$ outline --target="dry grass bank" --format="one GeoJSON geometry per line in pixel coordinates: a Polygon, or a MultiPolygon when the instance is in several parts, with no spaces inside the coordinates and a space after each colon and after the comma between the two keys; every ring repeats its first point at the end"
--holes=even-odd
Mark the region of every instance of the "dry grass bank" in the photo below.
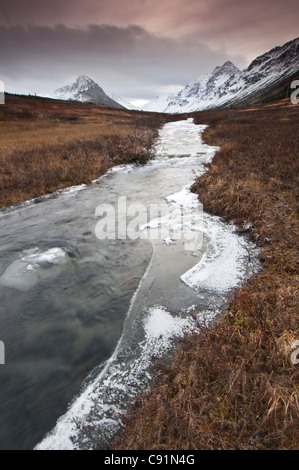
{"type": "Polygon", "coordinates": [[[142,163],[151,158],[153,146],[159,127],[167,120],[168,116],[108,108],[102,106],[29,97],[6,95],[6,104],[0,106],[0,207],[11,205],[73,185],[90,182],[103,174],[114,165],[129,163],[142,163]]]}
{"type": "Polygon", "coordinates": [[[196,181],[193,187],[207,211],[235,221],[240,230],[244,231],[261,246],[262,271],[241,288],[230,300],[230,307],[215,329],[185,338],[169,366],[159,369],[152,390],[139,398],[125,420],[125,428],[114,444],[113,449],[185,449],[299,449],[299,366],[291,362],[292,342],[299,339],[298,278],[298,207],[297,203],[299,139],[299,107],[282,103],[243,110],[212,111],[193,114],[196,122],[210,125],[204,135],[206,143],[221,147],[208,171],[196,181]]]}

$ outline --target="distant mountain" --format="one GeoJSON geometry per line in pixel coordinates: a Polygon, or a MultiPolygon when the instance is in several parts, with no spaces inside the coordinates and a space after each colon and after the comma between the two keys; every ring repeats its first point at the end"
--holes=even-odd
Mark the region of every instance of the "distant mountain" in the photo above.
{"type": "Polygon", "coordinates": [[[284,93],[286,88],[299,72],[299,37],[280,47],[277,47],[258,57],[245,70],[241,71],[231,62],[226,62],[221,66],[216,67],[211,73],[200,77],[186,85],[186,87],[177,94],[160,97],[153,100],[142,109],[149,111],[154,111],[176,113],[190,112],[213,108],[253,104],[267,100],[284,93]]]}
{"type": "Polygon", "coordinates": [[[155,111],[160,112],[161,110],[165,111],[169,104],[176,96],[175,94],[171,94],[169,95],[162,95],[155,98],[143,106],[142,109],[144,111],[155,111]]]}
{"type": "Polygon", "coordinates": [[[109,97],[100,86],[88,77],[83,75],[77,78],[77,79],[73,84],[67,85],[55,91],[51,96],[51,97],[56,99],[78,101],[83,102],[91,102],[96,104],[100,104],[112,107],[119,108],[124,108],[121,104],[109,97]]]}
{"type": "Polygon", "coordinates": [[[124,107],[129,110],[139,110],[142,108],[138,108],[137,106],[135,106],[129,102],[124,99],[113,93],[109,93],[109,92],[107,93],[109,97],[124,107]]]}

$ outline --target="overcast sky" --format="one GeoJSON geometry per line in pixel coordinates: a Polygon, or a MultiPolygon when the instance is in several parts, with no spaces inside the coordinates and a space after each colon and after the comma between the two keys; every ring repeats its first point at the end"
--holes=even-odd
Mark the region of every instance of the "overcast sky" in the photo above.
{"type": "Polygon", "coordinates": [[[88,75],[107,91],[130,100],[143,99],[147,100],[164,93],[179,91],[188,82],[230,59],[237,67],[244,68],[257,56],[298,36],[298,0],[100,0],[0,0],[0,77],[9,92],[48,94],[67,83],[74,81],[79,75],[88,75]]]}

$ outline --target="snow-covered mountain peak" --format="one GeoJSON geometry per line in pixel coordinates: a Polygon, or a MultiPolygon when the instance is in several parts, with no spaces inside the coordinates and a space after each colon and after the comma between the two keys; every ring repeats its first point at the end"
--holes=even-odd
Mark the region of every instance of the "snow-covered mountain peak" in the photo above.
{"type": "Polygon", "coordinates": [[[213,70],[211,75],[213,76],[223,74],[232,75],[240,71],[231,61],[226,61],[222,66],[218,66],[213,70]]]}
{"type": "Polygon", "coordinates": [[[215,68],[211,73],[201,76],[187,84],[185,88],[181,90],[178,94],[173,94],[166,96],[157,97],[149,103],[143,108],[146,111],[151,111],[168,112],[172,113],[193,111],[194,103],[198,103],[202,98],[205,99],[210,96],[215,94],[220,86],[228,80],[232,76],[240,71],[232,62],[228,61],[222,65],[215,68]]]}
{"type": "Polygon", "coordinates": [[[87,76],[85,75],[81,75],[76,79],[74,83],[65,86],[55,91],[57,92],[54,92],[60,94],[58,93],[64,94],[66,93],[73,94],[76,99],[76,94],[79,94],[83,92],[87,92],[92,89],[97,89],[102,91],[103,93],[103,89],[93,80],[87,76]]]}
{"type": "Polygon", "coordinates": [[[98,85],[92,79],[85,75],[82,75],[78,77],[74,83],[73,86],[77,88],[78,90],[81,89],[81,90],[92,85],[98,85]]]}
{"type": "Polygon", "coordinates": [[[91,78],[86,75],[81,75],[76,79],[76,83],[96,83],[91,78]]]}
{"type": "Polygon", "coordinates": [[[54,98],[64,100],[68,100],[84,102],[89,102],[118,108],[122,108],[123,106],[113,99],[107,95],[101,87],[94,81],[86,75],[81,75],[76,79],[74,83],[65,86],[55,91],[52,96],[54,98]]]}
{"type": "Polygon", "coordinates": [[[146,110],[174,113],[183,113],[215,108],[257,103],[267,99],[271,99],[275,96],[285,95],[285,90],[299,73],[299,37],[281,46],[276,47],[258,57],[243,71],[239,70],[232,62],[228,61],[217,67],[209,74],[204,75],[188,83],[185,88],[176,95],[165,97],[161,100],[157,99],[147,105],[146,110]]]}

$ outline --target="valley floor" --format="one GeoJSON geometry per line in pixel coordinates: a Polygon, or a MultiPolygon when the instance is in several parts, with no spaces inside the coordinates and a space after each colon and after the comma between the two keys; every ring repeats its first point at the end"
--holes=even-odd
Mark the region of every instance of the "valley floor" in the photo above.
{"type": "Polygon", "coordinates": [[[299,435],[299,366],[296,359],[295,341],[299,339],[298,290],[298,208],[295,194],[298,187],[299,123],[299,108],[286,102],[241,110],[223,110],[197,113],[193,115],[196,123],[210,124],[203,137],[207,144],[221,146],[208,171],[196,181],[192,190],[198,194],[206,210],[236,224],[240,230],[261,246],[260,257],[264,268],[231,297],[229,308],[215,329],[184,338],[170,365],[159,369],[152,389],[139,398],[125,420],[125,428],[114,444],[113,449],[143,450],[266,449],[298,449],[299,435]]]}
{"type": "Polygon", "coordinates": [[[0,106],[0,142],[1,146],[0,159],[0,207],[9,206],[65,188],[90,182],[107,172],[109,168],[121,164],[146,162],[152,155],[152,146],[155,141],[159,127],[171,118],[165,115],[115,109],[97,105],[68,102],[36,97],[6,95],[6,104],[0,106]]]}

